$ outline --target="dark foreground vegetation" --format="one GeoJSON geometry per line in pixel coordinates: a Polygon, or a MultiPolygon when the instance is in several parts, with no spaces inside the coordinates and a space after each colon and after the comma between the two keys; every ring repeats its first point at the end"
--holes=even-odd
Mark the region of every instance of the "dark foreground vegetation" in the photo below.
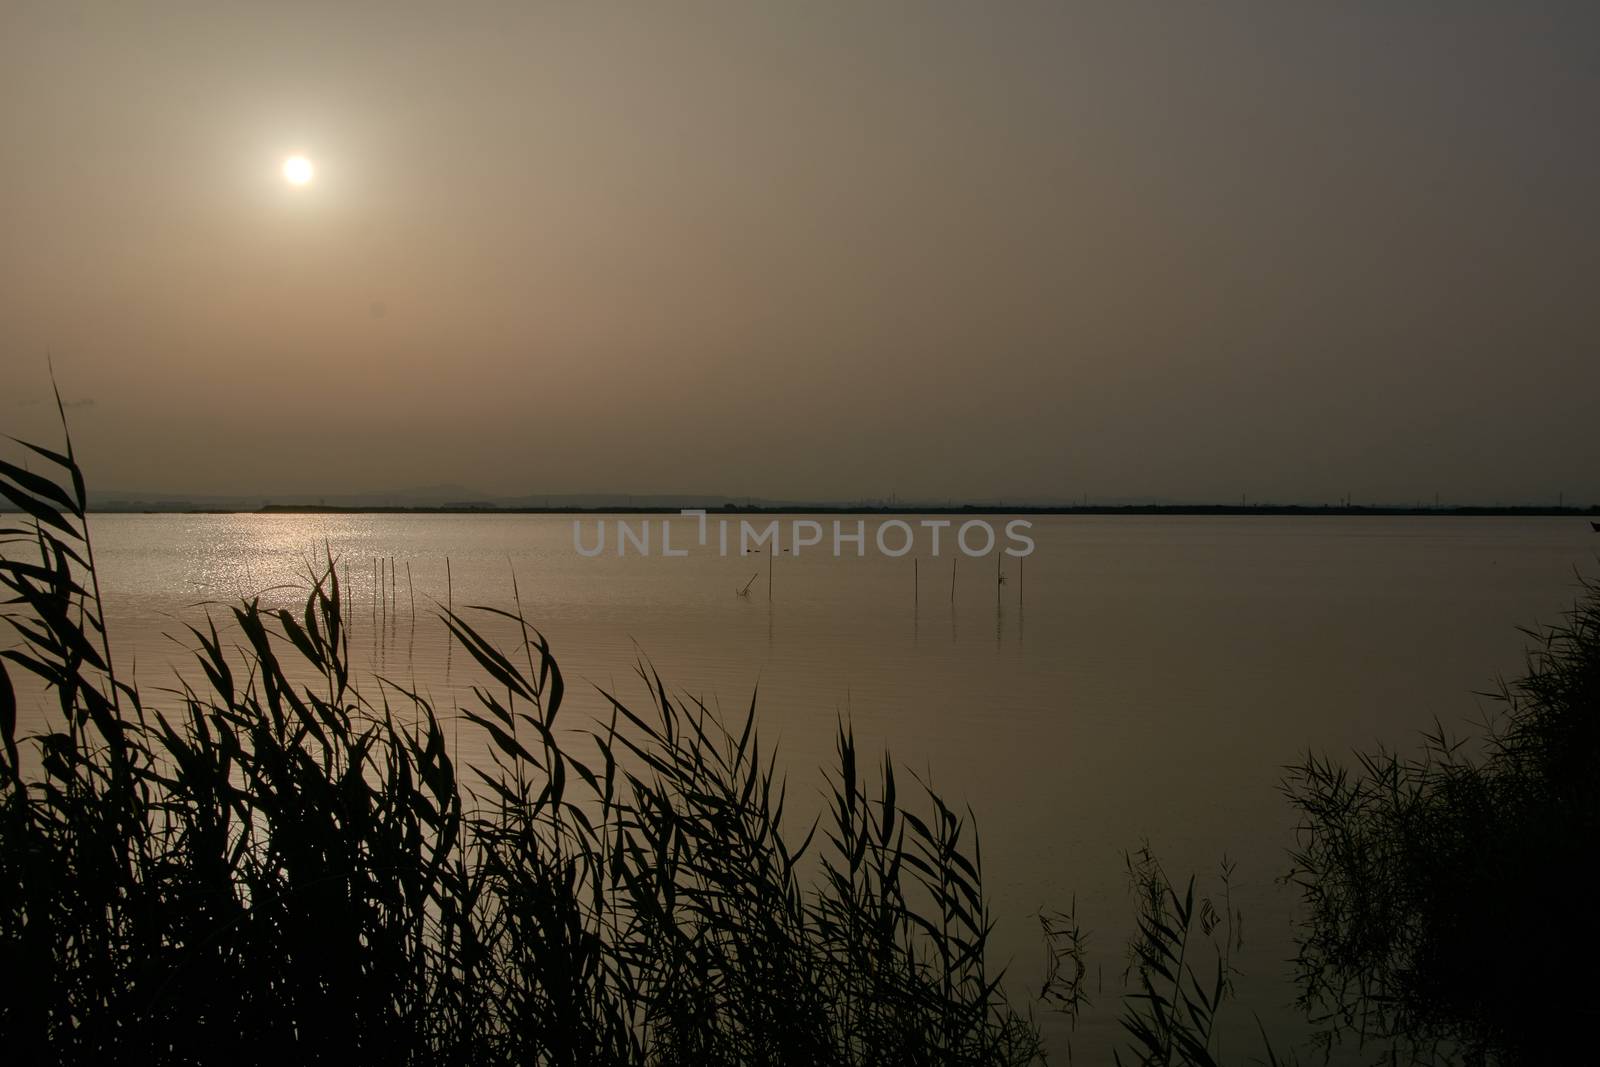
{"type": "Polygon", "coordinates": [[[1288,795],[1302,817],[1291,877],[1306,902],[1299,963],[1301,1001],[1334,1039],[1364,1036],[1394,1042],[1411,1055],[1467,1063],[1550,1064],[1593,1062],[1600,1026],[1600,911],[1593,903],[1593,873],[1600,843],[1600,585],[1586,584],[1584,597],[1563,623],[1528,635],[1532,640],[1525,676],[1489,695],[1496,705],[1474,737],[1452,741],[1440,726],[1413,756],[1384,751],[1361,756],[1354,770],[1308,756],[1289,778],[1288,795]]]}
{"type": "MultiPolygon", "coordinates": [[[[238,647],[211,623],[190,629],[204,686],[162,692],[159,705],[117,675],[101,608],[80,472],[67,452],[29,447],[52,475],[0,463],[0,491],[27,518],[0,525],[5,616],[22,643],[0,652],[0,1051],[6,1063],[429,1064],[1013,1064],[1042,1057],[1033,1011],[1077,1011],[1086,1001],[1083,933],[1069,914],[1044,920],[1052,973],[1031,1004],[1015,1006],[984,959],[991,929],[973,820],[920,782],[902,783],[887,757],[868,771],[842,725],[826,815],[796,835],[783,826],[784,786],[751,712],[729,724],[642,671],[653,697],[644,711],[611,699],[608,719],[575,730],[562,719],[563,676],[544,639],[516,610],[440,614],[481,675],[474,708],[450,709],[489,739],[490,766],[457,768],[437,710],[422,696],[381,678],[353,677],[336,566],[310,573],[304,609],[291,613],[247,601],[230,609],[238,647]],[[19,739],[13,674],[38,676],[57,707],[47,733],[19,739]],[[484,619],[515,638],[501,647],[484,635],[484,619]]],[[[1307,901],[1300,992],[1330,1043],[1363,1036],[1390,1055],[1473,1063],[1560,1063],[1593,1034],[1597,921],[1579,874],[1596,839],[1600,608],[1593,592],[1566,627],[1548,633],[1475,758],[1435,737],[1421,757],[1367,756],[1355,772],[1308,758],[1287,785],[1304,822],[1293,877],[1307,901]]],[[[1129,859],[1139,918],[1123,1007],[1126,1064],[1213,1064],[1215,1021],[1231,991],[1235,912],[1169,880],[1148,853],[1129,859]]],[[[1265,1043],[1251,1062],[1279,1062],[1265,1043]]]]}
{"type": "Polygon", "coordinates": [[[40,676],[60,703],[54,730],[37,739],[32,771],[15,736],[15,702],[5,681],[0,798],[0,966],[9,987],[0,1003],[0,1038],[11,1062],[446,1064],[551,1063],[1024,1063],[1038,1051],[1034,1029],[1005,1003],[984,958],[989,928],[971,822],[924,788],[905,800],[889,761],[869,788],[848,729],[840,732],[829,819],[798,844],[780,832],[784,793],[750,715],[729,730],[701,705],[675,699],[653,675],[654,706],[639,714],[618,702],[582,745],[556,740],[564,680],[543,638],[516,613],[500,613],[519,639],[503,652],[455,612],[442,620],[481,671],[477,706],[461,713],[492,740],[493,764],[466,776],[452,763],[440,719],[427,699],[381,680],[352,678],[336,567],[315,576],[302,612],[270,611],[251,601],[232,609],[243,652],[233,656],[213,625],[191,631],[206,684],[155,708],[114,674],[83,516],[83,485],[71,456],[35,450],[63,472],[59,483],[7,465],[5,491],[35,522],[8,530],[1,579],[14,596],[7,617],[25,641],[0,661],[40,676]]]}

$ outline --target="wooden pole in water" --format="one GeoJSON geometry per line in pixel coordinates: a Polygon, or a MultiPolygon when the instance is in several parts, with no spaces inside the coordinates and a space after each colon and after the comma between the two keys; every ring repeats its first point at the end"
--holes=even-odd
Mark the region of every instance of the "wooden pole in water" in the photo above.
{"type": "Polygon", "coordinates": [[[952,568],[950,592],[950,602],[953,606],[955,602],[956,564],[956,559],[952,556],[952,568]]]}
{"type": "Polygon", "coordinates": [[[920,594],[919,567],[918,559],[914,556],[913,560],[914,568],[914,608],[918,605],[920,594]]]}
{"type": "Polygon", "coordinates": [[[769,549],[769,573],[768,592],[769,602],[772,598],[773,561],[775,557],[775,551],[769,549]]]}
{"type": "MultiPolygon", "coordinates": [[[[447,587],[447,617],[453,614],[453,586],[450,560],[446,555],[447,587]]],[[[449,633],[447,627],[446,642],[446,680],[450,678],[450,667],[454,641],[453,634],[449,633]]],[[[457,721],[456,727],[458,735],[459,725],[457,721]]]]}
{"type": "Polygon", "coordinates": [[[386,642],[386,626],[387,622],[386,607],[383,602],[383,596],[382,560],[380,556],[374,560],[374,658],[376,662],[386,642]]]}
{"type": "Polygon", "coordinates": [[[410,604],[411,624],[414,630],[416,622],[414,587],[414,583],[411,566],[408,560],[406,566],[408,578],[408,592],[410,604]]]}

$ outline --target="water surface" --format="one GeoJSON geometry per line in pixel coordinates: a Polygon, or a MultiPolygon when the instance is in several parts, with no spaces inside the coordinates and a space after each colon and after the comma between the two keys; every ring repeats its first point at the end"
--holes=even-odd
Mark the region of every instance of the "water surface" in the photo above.
{"type": "MultiPolygon", "coordinates": [[[[1035,912],[1076,902],[1106,980],[1102,1008],[1080,1022],[1074,1050],[1092,1055],[1112,1036],[1129,907],[1120,855],[1147,838],[1174,875],[1213,869],[1224,854],[1237,863],[1234,899],[1247,916],[1241,998],[1287,1036],[1293,895],[1277,886],[1294,820],[1277,792],[1283,766],[1309,749],[1339,752],[1380,742],[1404,745],[1435,720],[1463,726],[1487,705],[1471,694],[1521,667],[1523,638],[1514,627],[1553,621],[1575,596],[1575,569],[1594,574],[1596,539],[1583,520],[1408,517],[1040,517],[1033,522],[1037,551],[997,585],[994,559],[956,559],[952,597],[951,558],[856,556],[785,555],[769,560],[700,550],[686,558],[579,556],[568,516],[365,515],[94,515],[93,528],[118,662],[145,686],[169,684],[188,647],[180,626],[242,595],[296,604],[309,566],[330,550],[349,579],[358,657],[448,705],[471,675],[430,614],[436,601],[511,607],[514,574],[525,612],[548,636],[569,680],[566,721],[574,727],[603,707],[596,686],[645,703],[633,666],[645,655],[668,683],[740,715],[757,690],[763,742],[780,744],[797,816],[816,811],[839,717],[849,718],[864,749],[882,747],[977,814],[1001,958],[1010,960],[1015,995],[1035,988],[1043,965],[1035,912]],[[375,596],[376,560],[394,560],[388,590],[375,596]]],[[[461,730],[459,757],[468,764],[483,758],[476,732],[461,730]]],[[[1240,1009],[1226,1039],[1248,1045],[1255,1023],[1240,1009]]],[[[24,728],[44,722],[39,707],[24,710],[24,728]]],[[[677,519],[674,539],[694,528],[677,519]]]]}

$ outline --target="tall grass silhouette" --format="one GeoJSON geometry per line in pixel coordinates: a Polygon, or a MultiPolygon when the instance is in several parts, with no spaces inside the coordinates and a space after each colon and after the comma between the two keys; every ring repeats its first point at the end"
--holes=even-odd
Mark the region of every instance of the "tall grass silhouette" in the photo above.
{"type": "Polygon", "coordinates": [[[641,667],[653,699],[638,710],[609,695],[607,719],[557,734],[566,685],[546,639],[515,609],[441,609],[439,619],[478,671],[472,705],[453,710],[486,736],[489,761],[467,770],[451,760],[440,713],[426,697],[384,680],[353,678],[339,569],[332,557],[309,580],[303,608],[292,612],[248,600],[231,609],[231,626],[192,625],[197,673],[159,707],[116,674],[95,574],[84,483],[69,442],[64,452],[26,445],[54,476],[0,463],[0,490],[26,520],[0,530],[4,618],[22,639],[0,657],[0,1033],[12,1063],[1024,1063],[1040,1054],[1036,1029],[1006,1002],[985,958],[991,930],[973,821],[919,782],[906,797],[888,757],[868,775],[847,725],[839,727],[830,810],[801,834],[786,827],[784,784],[760,738],[754,708],[731,725],[641,667]],[[13,673],[34,675],[51,695],[53,720],[39,736],[19,737],[13,673]],[[483,634],[485,618],[517,635],[502,648],[483,634]]]}
{"type": "MultiPolygon", "coordinates": [[[[241,601],[223,622],[189,626],[196,668],[156,702],[118,674],[103,610],[80,470],[68,439],[64,452],[18,442],[48,473],[0,459],[0,494],[22,520],[0,519],[0,614],[19,642],[0,650],[0,1048],[13,1063],[662,1064],[1021,1064],[1044,1058],[1034,1019],[1009,1003],[988,960],[991,929],[974,820],[919,779],[905,791],[887,754],[867,769],[847,724],[839,724],[825,812],[810,824],[792,828],[774,752],[762,747],[755,706],[729,722],[640,665],[644,706],[605,693],[602,719],[558,726],[567,687],[549,643],[519,607],[440,608],[438,619],[475,673],[468,706],[437,709],[425,695],[351,667],[347,594],[331,554],[310,571],[296,611],[241,601]],[[47,696],[51,715],[42,733],[19,737],[16,677],[47,696]],[[482,765],[458,767],[443,724],[454,719],[484,736],[482,765]]],[[[1520,1064],[1583,1061],[1596,1025],[1591,976],[1600,922],[1581,897],[1600,818],[1600,592],[1594,584],[1565,623],[1537,633],[1526,676],[1496,693],[1502,706],[1473,750],[1433,733],[1418,756],[1363,754],[1354,770],[1308,755],[1285,783],[1300,824],[1291,877],[1306,905],[1298,956],[1300,998],[1329,1045],[1349,1035],[1389,1043],[1391,1061],[1520,1064]]],[[[1219,1014],[1232,996],[1239,915],[1227,898],[1178,887],[1146,849],[1128,859],[1137,912],[1115,1063],[1215,1067],[1219,1014]]],[[[1074,1017],[1088,1004],[1085,936],[1074,910],[1041,917],[1048,964],[1038,1003],[1074,1017]]],[[[1265,1036],[1252,1062],[1279,1062],[1265,1036]]]]}
{"type": "Polygon", "coordinates": [[[1321,1028],[1321,1042],[1381,1042],[1415,1061],[1520,1065],[1589,1062],[1600,1017],[1593,974],[1600,948],[1600,913],[1588,901],[1596,842],[1600,840],[1600,585],[1586,580],[1582,597],[1561,623],[1532,631],[1524,676],[1486,695],[1494,701],[1480,732],[1458,740],[1436,726],[1413,756],[1384,749],[1359,754],[1353,767],[1310,754],[1293,768],[1285,789],[1301,820],[1290,880],[1302,893],[1306,913],[1299,934],[1300,1001],[1321,1028]]]}

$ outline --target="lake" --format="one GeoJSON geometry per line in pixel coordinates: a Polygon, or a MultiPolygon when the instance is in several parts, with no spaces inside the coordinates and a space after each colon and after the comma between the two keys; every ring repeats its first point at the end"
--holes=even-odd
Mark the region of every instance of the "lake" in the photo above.
{"type": "MultiPolygon", "coordinates": [[[[603,708],[595,686],[644,705],[634,665],[646,656],[668,684],[741,715],[758,689],[758,723],[789,775],[796,838],[818,807],[838,717],[847,717],[868,754],[882,748],[977,814],[1000,961],[1010,961],[1013,999],[1036,991],[1044,962],[1035,913],[1077,902],[1105,993],[1076,1029],[1074,1051],[1094,1061],[1113,1038],[1131,908],[1121,855],[1147,839],[1174,878],[1213,871],[1224,854],[1237,863],[1233,902],[1245,912],[1244,977],[1224,1040],[1251,1046],[1256,1010],[1280,1038],[1296,1035],[1288,978],[1294,895],[1279,886],[1294,818],[1278,792],[1283,767],[1310,749],[1338,753],[1380,742],[1405,746],[1435,719],[1464,728],[1488,703],[1473,694],[1520,670],[1524,638],[1515,627],[1554,621],[1576,596],[1576,571],[1594,575],[1599,540],[1579,518],[1034,516],[1035,553],[1019,562],[970,558],[920,556],[743,555],[698,549],[686,557],[582,556],[574,547],[572,517],[541,515],[238,515],[93,515],[92,522],[117,661],[145,687],[167,685],[186,656],[181,624],[201,620],[206,604],[260,593],[268,603],[298,603],[309,566],[328,549],[349,576],[358,657],[447,704],[471,674],[431,613],[435,602],[511,607],[514,573],[525,612],[547,635],[568,680],[567,726],[603,708]],[[394,560],[392,596],[375,597],[375,559],[394,560]]],[[[483,760],[478,733],[461,730],[459,760],[483,760]]],[[[38,703],[24,709],[23,731],[43,723],[38,703]]],[[[1047,1017],[1047,1033],[1060,1048],[1066,1025],[1047,1017]]],[[[692,532],[693,520],[676,518],[673,537],[692,532]]]]}

